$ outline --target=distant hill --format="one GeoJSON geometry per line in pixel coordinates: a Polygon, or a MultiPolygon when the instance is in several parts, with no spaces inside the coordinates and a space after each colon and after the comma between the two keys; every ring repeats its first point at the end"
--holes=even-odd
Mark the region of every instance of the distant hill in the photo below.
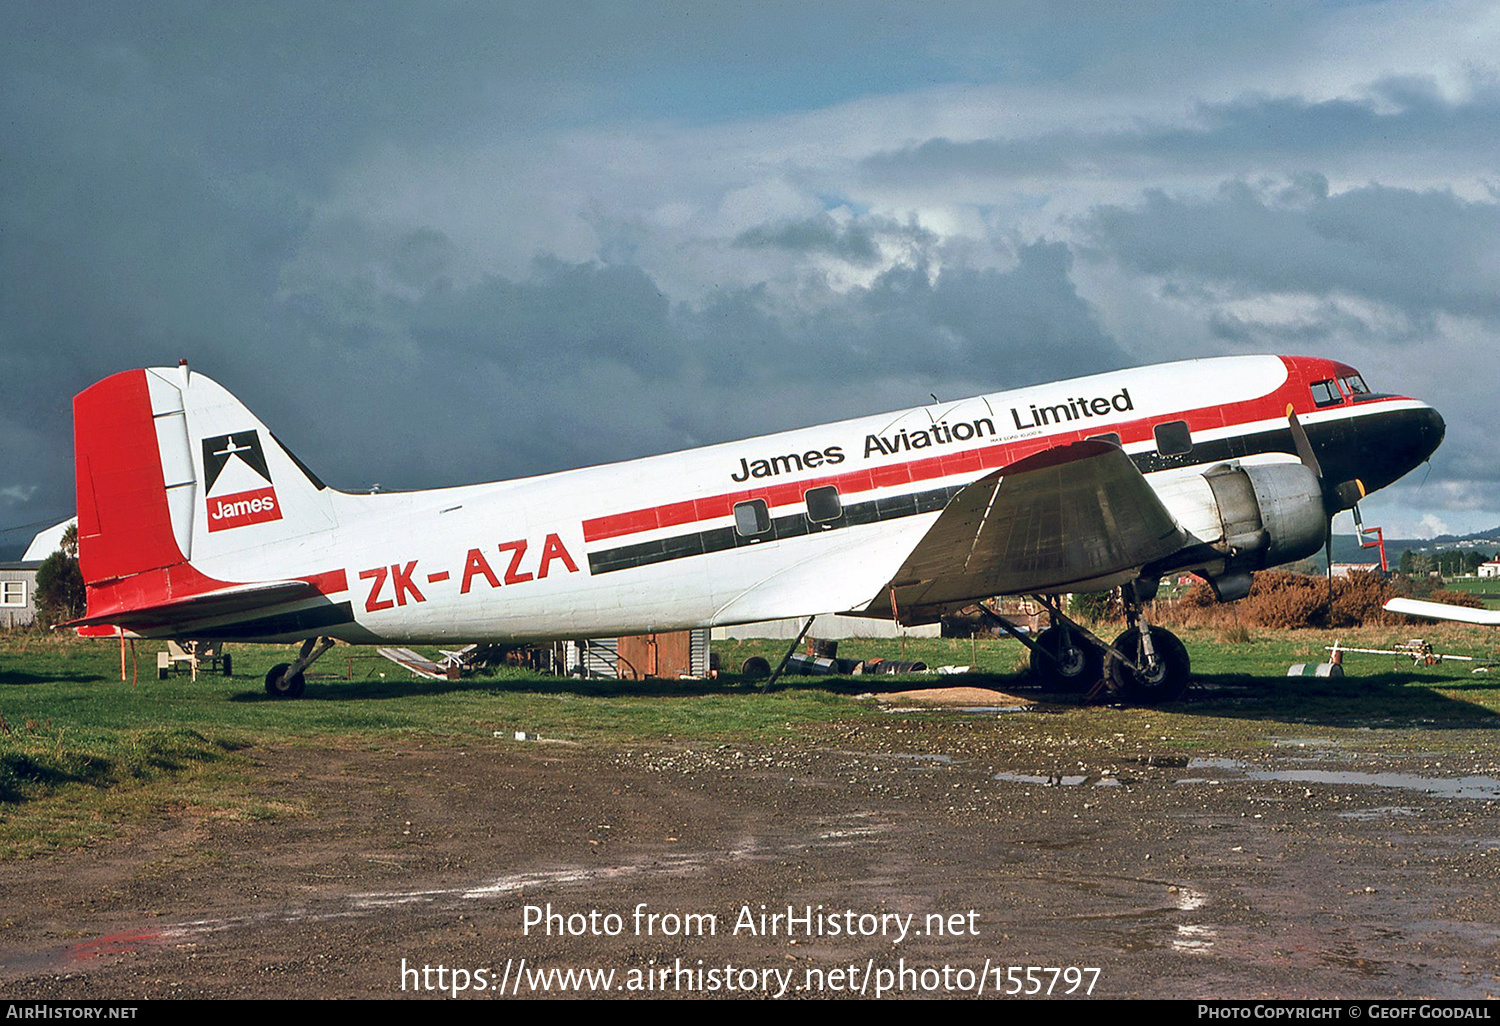
{"type": "MultiPolygon", "coordinates": [[[[1441,551],[1474,549],[1488,556],[1500,552],[1500,525],[1496,528],[1465,535],[1443,535],[1428,539],[1385,539],[1387,558],[1392,567],[1398,564],[1403,553],[1408,550],[1418,554],[1433,555],[1441,551]]],[[[1378,562],[1378,551],[1373,548],[1366,549],[1361,547],[1357,536],[1335,534],[1333,541],[1333,558],[1335,562],[1378,562]]],[[[1322,566],[1322,555],[1316,557],[1318,564],[1322,566]]]]}

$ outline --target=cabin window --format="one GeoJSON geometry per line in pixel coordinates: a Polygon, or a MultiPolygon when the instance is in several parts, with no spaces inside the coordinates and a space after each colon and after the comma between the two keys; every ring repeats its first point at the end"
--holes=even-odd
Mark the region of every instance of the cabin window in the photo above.
{"type": "Polygon", "coordinates": [[[22,580],[0,581],[0,606],[13,607],[23,607],[27,605],[26,594],[26,582],[22,580]]]}
{"type": "Polygon", "coordinates": [[[821,523],[837,519],[843,513],[838,489],[834,486],[824,486],[808,490],[805,494],[808,519],[815,523],[821,523]]]}
{"type": "Polygon", "coordinates": [[[1339,380],[1344,389],[1352,396],[1358,397],[1369,393],[1369,389],[1363,381],[1361,376],[1357,373],[1341,377],[1339,380]]]}
{"type": "Polygon", "coordinates": [[[1310,387],[1315,406],[1322,407],[1342,403],[1342,397],[1334,381],[1330,379],[1313,383],[1310,387]]]}
{"type": "Polygon", "coordinates": [[[1189,453],[1192,448],[1190,429],[1185,421],[1173,421],[1157,425],[1154,430],[1158,452],[1163,455],[1179,455],[1189,453]]]}
{"type": "Polygon", "coordinates": [[[770,528],[770,518],[766,500],[755,499],[735,504],[733,508],[736,533],[743,537],[753,537],[767,532],[770,528]]]}
{"type": "Polygon", "coordinates": [[[1121,436],[1115,432],[1104,433],[1104,434],[1089,436],[1087,440],[1102,441],[1107,442],[1116,446],[1122,446],[1121,436]]]}

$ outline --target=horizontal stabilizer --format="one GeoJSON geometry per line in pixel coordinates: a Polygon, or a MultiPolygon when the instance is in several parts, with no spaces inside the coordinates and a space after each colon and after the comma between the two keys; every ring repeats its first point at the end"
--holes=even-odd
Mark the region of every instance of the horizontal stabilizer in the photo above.
{"type": "Polygon", "coordinates": [[[1388,611],[1413,616],[1487,626],[1500,626],[1500,610],[1470,608],[1407,598],[1394,598],[1385,603],[1384,608],[1388,611]]]}
{"type": "Polygon", "coordinates": [[[86,617],[60,625],[71,628],[109,625],[132,629],[147,628],[173,622],[200,621],[268,608],[321,594],[315,584],[302,580],[283,581],[234,585],[154,605],[133,607],[86,617]]]}

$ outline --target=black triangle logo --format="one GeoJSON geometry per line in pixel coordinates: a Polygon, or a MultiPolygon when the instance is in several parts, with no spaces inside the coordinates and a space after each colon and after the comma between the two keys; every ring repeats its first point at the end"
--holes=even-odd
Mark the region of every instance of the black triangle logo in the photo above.
{"type": "Polygon", "coordinates": [[[204,468],[206,480],[205,493],[210,493],[224,468],[232,458],[237,458],[270,483],[271,479],[263,450],[256,430],[252,430],[202,439],[204,468]]]}

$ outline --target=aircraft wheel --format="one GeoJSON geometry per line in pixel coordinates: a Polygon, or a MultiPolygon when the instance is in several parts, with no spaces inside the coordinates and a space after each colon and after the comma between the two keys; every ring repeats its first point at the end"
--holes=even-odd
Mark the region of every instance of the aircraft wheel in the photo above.
{"type": "MultiPolygon", "coordinates": [[[[1173,634],[1164,628],[1154,626],[1150,628],[1157,659],[1156,669],[1146,674],[1139,674],[1114,657],[1109,660],[1108,673],[1118,691],[1129,701],[1147,705],[1153,705],[1176,700],[1186,691],[1190,677],[1190,658],[1182,642],[1173,634]]],[[[1140,661],[1141,638],[1137,630],[1128,630],[1117,638],[1114,646],[1136,662],[1140,661]]]]}
{"type": "Polygon", "coordinates": [[[225,677],[232,677],[232,656],[226,652],[222,659],[222,675],[225,677]]]}
{"type": "Polygon", "coordinates": [[[273,697],[294,699],[300,697],[304,693],[305,681],[301,673],[289,676],[285,675],[291,664],[277,664],[267,674],[265,680],[265,686],[267,693],[273,697]]]}
{"type": "Polygon", "coordinates": [[[771,667],[767,659],[757,656],[752,656],[745,660],[741,668],[741,676],[747,680],[758,681],[768,679],[771,674],[771,667]]]}
{"type": "Polygon", "coordinates": [[[1081,636],[1058,627],[1049,627],[1038,635],[1035,648],[1030,652],[1030,664],[1033,677],[1037,678],[1046,692],[1081,692],[1096,683],[1102,675],[1103,658],[1099,649],[1081,636]],[[1071,645],[1067,644],[1071,633],[1071,645]]]}

